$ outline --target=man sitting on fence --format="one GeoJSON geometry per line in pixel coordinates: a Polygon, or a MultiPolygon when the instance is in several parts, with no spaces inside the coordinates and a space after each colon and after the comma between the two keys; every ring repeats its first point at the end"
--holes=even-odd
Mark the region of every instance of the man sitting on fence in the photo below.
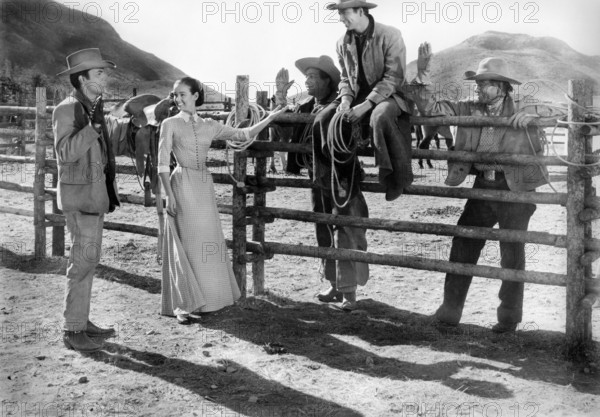
{"type": "Polygon", "coordinates": [[[375,161],[379,168],[379,181],[385,188],[387,202],[399,197],[405,188],[411,184],[413,180],[411,153],[412,141],[409,118],[412,107],[405,99],[402,87],[405,83],[406,61],[405,45],[400,31],[393,27],[377,23],[368,11],[378,5],[362,0],[340,0],[327,6],[330,10],[337,10],[341,21],[347,30],[343,37],[338,40],[336,47],[339,62],[343,71],[338,99],[321,112],[317,118],[314,136],[316,141],[323,143],[334,140],[327,134],[330,122],[336,113],[341,113],[343,117],[342,128],[347,141],[352,136],[350,132],[354,125],[354,137],[365,138],[371,137],[375,154],[375,161]],[[364,128],[361,132],[358,126],[364,128]]]}
{"type": "MultiPolygon", "coordinates": [[[[57,106],[52,115],[52,120],[58,166],[58,206],[64,213],[72,244],[67,269],[64,318],[64,344],[68,348],[84,352],[96,351],[103,346],[89,337],[106,337],[114,334],[114,328],[103,329],[92,323],[89,318],[93,276],[101,255],[101,248],[104,214],[113,211],[120,204],[115,179],[115,161],[113,149],[103,111],[102,93],[106,90],[108,74],[105,68],[116,68],[115,64],[102,58],[99,49],[92,48],[75,52],[67,57],[68,69],[57,75],[69,75],[75,91],[57,106]]],[[[111,132],[124,136],[126,128],[116,129],[111,132]]]]}
{"type": "MultiPolygon", "coordinates": [[[[429,44],[425,43],[419,47],[418,74],[413,84],[415,85],[414,98],[421,114],[428,116],[490,116],[511,117],[512,127],[458,127],[456,136],[455,151],[492,152],[531,155],[541,155],[543,151],[538,127],[526,127],[537,115],[518,108],[510,94],[513,89],[511,84],[521,84],[509,76],[508,65],[503,59],[491,57],[481,61],[476,72],[471,71],[465,72],[465,79],[476,81],[477,100],[453,101],[436,101],[427,78],[431,53],[429,44]]],[[[515,166],[477,163],[449,162],[446,184],[456,186],[462,183],[469,174],[476,175],[474,189],[490,190],[533,191],[538,187],[547,183],[547,170],[542,166],[515,166]]],[[[491,228],[498,222],[500,229],[527,230],[529,221],[536,208],[534,204],[469,199],[458,222],[458,226],[473,226],[491,228]]],[[[499,292],[500,304],[497,310],[498,323],[491,328],[496,333],[513,332],[522,318],[524,283],[512,281],[503,281],[499,292]]],[[[445,282],[443,302],[435,314],[436,319],[445,324],[455,325],[459,323],[472,277],[448,272],[445,282]]],[[[450,254],[450,262],[476,264],[486,240],[454,237],[450,254]]],[[[501,267],[515,270],[525,270],[524,242],[500,242],[501,267]]]]}

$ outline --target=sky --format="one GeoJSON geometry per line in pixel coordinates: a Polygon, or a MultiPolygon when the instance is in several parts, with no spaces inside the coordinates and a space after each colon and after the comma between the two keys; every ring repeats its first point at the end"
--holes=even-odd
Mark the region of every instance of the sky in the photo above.
{"type": "MultiPolygon", "coordinates": [[[[251,97],[259,90],[273,92],[275,75],[280,68],[286,67],[297,84],[290,90],[290,95],[303,88],[304,78],[293,64],[297,59],[310,56],[329,55],[336,60],[335,43],[346,32],[336,13],[324,8],[330,1],[303,0],[291,1],[208,1],[186,0],[98,0],[89,2],[80,0],[58,0],[63,4],[101,17],[110,23],[124,40],[170,63],[186,73],[230,96],[235,96],[235,75],[250,75],[251,97]]],[[[555,0],[521,1],[511,0],[403,1],[381,0],[371,12],[376,21],[393,26],[401,30],[407,48],[407,63],[417,58],[417,46],[424,41],[430,42],[434,52],[459,44],[467,38],[490,30],[539,36],[550,36],[563,40],[577,51],[589,55],[600,55],[600,0],[555,0]]]]}

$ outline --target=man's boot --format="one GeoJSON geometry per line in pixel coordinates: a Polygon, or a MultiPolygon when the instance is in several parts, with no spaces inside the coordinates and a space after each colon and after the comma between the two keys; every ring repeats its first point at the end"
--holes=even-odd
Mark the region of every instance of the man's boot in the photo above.
{"type": "Polygon", "coordinates": [[[88,337],[85,331],[65,331],[63,337],[63,342],[67,348],[81,352],[94,352],[100,350],[102,347],[102,345],[97,343],[88,337]]]}

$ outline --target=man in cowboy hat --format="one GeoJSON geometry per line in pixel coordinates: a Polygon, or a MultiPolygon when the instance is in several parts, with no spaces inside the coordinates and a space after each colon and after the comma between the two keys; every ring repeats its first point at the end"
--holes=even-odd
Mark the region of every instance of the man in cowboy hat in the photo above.
{"type": "MultiPolygon", "coordinates": [[[[455,151],[493,152],[540,156],[543,152],[539,128],[527,127],[531,120],[539,116],[525,108],[520,109],[511,96],[512,84],[521,84],[509,75],[508,66],[504,59],[493,57],[482,59],[477,70],[466,72],[465,79],[476,81],[476,99],[455,102],[443,100],[435,101],[428,78],[429,62],[432,55],[429,44],[425,43],[419,47],[418,74],[413,82],[415,86],[414,99],[420,112],[427,116],[490,116],[511,117],[512,127],[457,127],[455,151]]],[[[473,188],[491,190],[531,191],[547,183],[548,174],[545,167],[536,165],[524,167],[492,164],[449,162],[446,185],[456,186],[462,183],[470,173],[476,176],[473,188]]],[[[459,226],[493,227],[498,222],[500,229],[527,230],[529,221],[536,208],[535,204],[488,201],[469,199],[458,222],[459,226]]],[[[522,318],[524,283],[503,280],[499,291],[500,305],[497,309],[498,322],[492,329],[496,333],[513,332],[522,318]]],[[[472,277],[448,273],[445,281],[443,302],[434,315],[440,322],[451,325],[458,325],[472,277]]],[[[476,264],[486,240],[454,237],[450,254],[450,262],[476,264]]],[[[519,270],[525,269],[525,252],[523,242],[500,242],[501,267],[519,270]]]]}
{"type": "Polygon", "coordinates": [[[351,125],[361,124],[364,128],[362,137],[368,137],[370,130],[375,152],[376,162],[379,168],[379,181],[386,189],[386,200],[391,201],[401,196],[404,188],[411,184],[413,180],[411,153],[412,142],[409,121],[409,115],[411,108],[406,101],[401,87],[405,84],[406,56],[405,45],[399,29],[376,22],[369,12],[378,5],[361,0],[339,0],[335,3],[327,6],[331,10],[338,10],[341,22],[346,26],[347,32],[337,43],[337,53],[342,72],[342,76],[337,100],[321,113],[315,123],[315,141],[324,144],[330,120],[336,112],[344,112],[344,137],[351,135],[351,125]]]}
{"type": "MultiPolygon", "coordinates": [[[[331,57],[326,56],[308,57],[297,60],[295,64],[306,78],[305,84],[309,97],[296,107],[295,112],[318,114],[337,98],[337,90],[341,76],[331,57]]],[[[322,260],[322,274],[330,283],[330,288],[322,293],[318,294],[318,299],[323,302],[343,301],[342,292],[338,288],[356,287],[357,282],[364,286],[368,278],[368,264],[346,261],[322,260]]],[[[344,207],[339,207],[334,203],[332,190],[327,186],[317,183],[317,187],[311,190],[313,212],[320,213],[368,217],[368,211],[365,199],[359,187],[354,187],[354,191],[350,194],[348,202],[344,207]]],[[[364,228],[344,227],[335,228],[329,225],[317,224],[316,229],[317,242],[320,247],[336,247],[345,249],[366,250],[367,245],[364,228]]],[[[308,169],[311,179],[314,171],[321,172],[331,169],[331,162],[321,146],[313,146],[313,156],[303,161],[298,160],[304,156],[299,154],[290,154],[287,164],[303,162],[308,169]]],[[[313,129],[312,124],[294,128],[292,135],[292,142],[303,143],[312,143],[313,129]]],[[[344,300],[342,308],[348,310],[355,308],[355,300],[344,300]]],[[[356,159],[355,155],[349,157],[356,159]]]]}
{"type": "Polygon", "coordinates": [[[89,320],[90,304],[93,276],[101,255],[101,248],[104,214],[115,210],[116,206],[120,205],[115,180],[115,159],[113,151],[113,143],[123,142],[121,137],[125,135],[124,121],[111,120],[110,136],[103,110],[102,95],[107,86],[108,74],[106,68],[116,68],[114,63],[103,59],[99,49],[91,48],[78,51],[67,57],[67,69],[57,75],[69,75],[74,91],[54,109],[52,120],[58,166],[58,206],[64,213],[72,244],[66,274],[67,278],[64,315],[64,342],[66,347],[84,352],[96,351],[103,346],[89,337],[108,337],[115,333],[113,328],[104,329],[97,326],[89,320]]]}

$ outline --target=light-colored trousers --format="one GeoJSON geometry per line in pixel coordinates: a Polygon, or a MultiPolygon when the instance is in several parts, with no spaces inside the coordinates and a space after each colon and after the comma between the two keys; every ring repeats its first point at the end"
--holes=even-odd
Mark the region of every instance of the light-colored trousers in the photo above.
{"type": "Polygon", "coordinates": [[[101,256],[102,237],[104,214],[86,214],[79,212],[64,212],[68,231],[71,239],[71,248],[66,275],[67,279],[65,295],[64,324],[64,330],[71,331],[82,331],[86,330],[90,309],[90,305],[93,277],[101,256]]]}

